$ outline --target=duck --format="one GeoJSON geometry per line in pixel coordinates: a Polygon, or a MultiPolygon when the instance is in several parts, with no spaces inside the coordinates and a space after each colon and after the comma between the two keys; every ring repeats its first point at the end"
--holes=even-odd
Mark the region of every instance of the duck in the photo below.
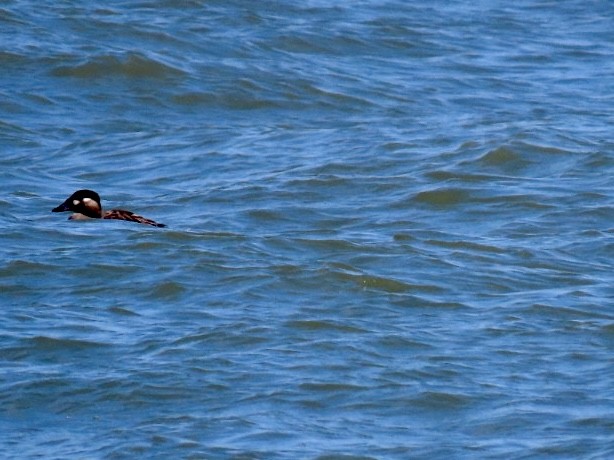
{"type": "Polygon", "coordinates": [[[69,217],[69,220],[108,219],[131,221],[156,227],[167,227],[165,225],[125,210],[115,209],[107,211],[103,211],[101,204],[100,196],[95,191],[84,189],[75,192],[71,195],[60,205],[52,209],[52,212],[59,212],[72,211],[74,214],[69,217]]]}

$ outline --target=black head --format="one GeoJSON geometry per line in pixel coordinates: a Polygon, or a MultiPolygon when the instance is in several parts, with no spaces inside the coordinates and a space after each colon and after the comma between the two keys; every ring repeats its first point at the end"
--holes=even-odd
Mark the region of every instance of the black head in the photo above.
{"type": "Polygon", "coordinates": [[[95,192],[91,190],[79,190],[75,192],[60,205],[53,209],[52,212],[59,212],[70,211],[84,215],[93,218],[101,218],[102,214],[102,209],[99,195],[95,192]]]}

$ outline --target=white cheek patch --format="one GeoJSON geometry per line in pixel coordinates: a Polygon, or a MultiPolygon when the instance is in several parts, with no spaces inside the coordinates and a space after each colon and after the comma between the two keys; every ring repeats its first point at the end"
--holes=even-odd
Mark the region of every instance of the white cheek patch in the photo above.
{"type": "Polygon", "coordinates": [[[75,199],[76,200],[72,200],[74,201],[72,202],[74,206],[78,206],[76,205],[80,204],[80,201],[75,199]]]}
{"type": "Polygon", "coordinates": [[[83,199],[83,202],[87,205],[88,205],[92,202],[95,201],[90,198],[87,198],[87,197],[83,199]]]}

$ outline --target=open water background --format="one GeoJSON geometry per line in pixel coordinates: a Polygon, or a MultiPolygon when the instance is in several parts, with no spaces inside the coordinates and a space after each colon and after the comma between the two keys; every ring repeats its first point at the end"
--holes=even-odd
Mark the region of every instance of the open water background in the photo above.
{"type": "Polygon", "coordinates": [[[614,141],[614,4],[609,1],[280,1],[95,1],[87,2],[7,0],[0,2],[0,458],[184,459],[557,458],[605,459],[614,457],[614,141]],[[107,208],[124,208],[168,224],[164,230],[120,221],[73,222],[50,210],[80,187],[99,191],[107,208]]]}

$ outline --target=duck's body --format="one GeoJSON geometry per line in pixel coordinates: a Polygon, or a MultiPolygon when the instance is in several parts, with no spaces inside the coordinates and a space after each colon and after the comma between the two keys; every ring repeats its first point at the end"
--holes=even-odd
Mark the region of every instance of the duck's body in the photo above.
{"type": "Polygon", "coordinates": [[[90,190],[79,190],[74,193],[60,205],[53,209],[52,212],[58,212],[71,211],[75,213],[68,219],[73,220],[98,219],[109,219],[122,220],[140,223],[158,227],[165,227],[165,225],[125,210],[118,210],[103,211],[102,208],[99,195],[95,192],[90,190]]]}

